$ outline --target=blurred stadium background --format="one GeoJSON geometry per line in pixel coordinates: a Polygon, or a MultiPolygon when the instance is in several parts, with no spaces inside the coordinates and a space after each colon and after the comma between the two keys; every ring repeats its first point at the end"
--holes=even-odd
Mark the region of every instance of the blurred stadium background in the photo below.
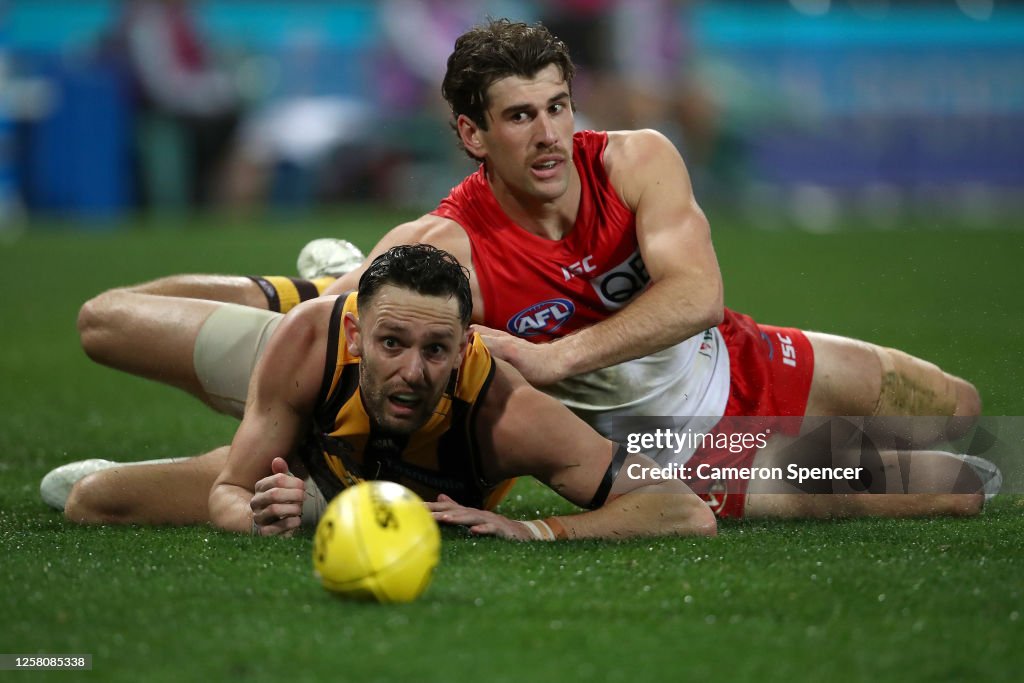
{"type": "MultiPolygon", "coordinates": [[[[438,86],[454,36],[489,15],[545,21],[567,40],[581,67],[576,93],[583,127],[657,127],[683,148],[704,205],[734,208],[749,228],[825,231],[852,226],[891,230],[938,214],[972,227],[1019,227],[1024,150],[1024,6],[1004,0],[797,0],[783,1],[539,0],[331,2],[315,0],[211,0],[181,3],[191,19],[168,47],[188,63],[179,68],[220,78],[222,102],[198,111],[199,77],[155,86],[142,77],[124,28],[133,6],[153,4],[145,0],[0,0],[0,228],[10,235],[37,217],[69,217],[94,230],[146,213],[210,207],[243,218],[267,208],[305,209],[338,202],[363,201],[421,210],[431,208],[470,168],[451,139],[438,86]],[[206,127],[212,153],[189,144],[189,129],[206,127]],[[199,179],[190,157],[205,162],[199,179]]],[[[149,61],[161,59],[159,41],[149,40],[149,61]]]]}

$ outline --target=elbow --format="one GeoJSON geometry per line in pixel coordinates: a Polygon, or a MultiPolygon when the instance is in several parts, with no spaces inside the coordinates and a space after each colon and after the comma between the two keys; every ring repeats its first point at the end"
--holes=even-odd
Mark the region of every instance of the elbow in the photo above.
{"type": "Polygon", "coordinates": [[[717,535],[717,520],[714,513],[706,503],[698,498],[688,506],[690,509],[681,535],[708,537],[713,537],[717,535]]]}
{"type": "Polygon", "coordinates": [[[707,503],[691,490],[678,480],[670,480],[645,487],[644,494],[649,501],[655,501],[649,513],[660,520],[651,529],[652,535],[684,537],[713,537],[717,535],[717,518],[707,503]]]}
{"type": "Polygon", "coordinates": [[[717,326],[723,322],[725,310],[724,305],[724,295],[721,283],[719,284],[707,305],[705,311],[705,318],[706,330],[717,326]]]}
{"type": "Polygon", "coordinates": [[[717,520],[713,512],[708,508],[704,519],[702,525],[697,533],[697,535],[708,537],[713,537],[717,536],[717,520]]]}
{"type": "Polygon", "coordinates": [[[705,318],[704,329],[708,329],[719,326],[724,320],[724,306],[720,300],[707,310],[705,318]]]}
{"type": "Polygon", "coordinates": [[[239,531],[229,523],[229,515],[225,515],[225,509],[218,483],[215,483],[208,497],[208,508],[211,525],[216,528],[227,531],[239,531]]]}
{"type": "Polygon", "coordinates": [[[673,492],[670,505],[662,509],[661,515],[663,522],[662,530],[665,535],[689,537],[713,537],[717,535],[717,518],[709,506],[698,496],[691,491],[684,492],[673,492]]]}
{"type": "Polygon", "coordinates": [[[253,531],[253,521],[248,504],[240,506],[237,498],[236,487],[223,483],[218,479],[211,489],[208,499],[208,510],[210,523],[216,528],[229,532],[240,533],[248,533],[253,531]]]}
{"type": "Polygon", "coordinates": [[[720,275],[709,284],[709,289],[707,293],[704,311],[706,329],[717,326],[723,322],[725,310],[724,303],[724,287],[720,275]]]}

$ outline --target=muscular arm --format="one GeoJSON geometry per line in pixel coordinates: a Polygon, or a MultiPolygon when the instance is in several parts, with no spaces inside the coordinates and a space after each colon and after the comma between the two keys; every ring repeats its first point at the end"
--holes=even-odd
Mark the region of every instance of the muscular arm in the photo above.
{"type": "Polygon", "coordinates": [[[253,513],[250,507],[257,481],[271,475],[274,458],[287,458],[303,436],[323,378],[327,326],[334,297],[317,299],[297,307],[282,323],[269,344],[254,373],[244,417],[231,445],[226,466],[214,484],[209,497],[211,521],[221,529],[248,533],[253,527],[253,513]]]}
{"type": "MultiPolygon", "coordinates": [[[[590,505],[609,469],[615,445],[598,434],[558,402],[533,388],[510,366],[501,361],[477,418],[476,429],[486,476],[492,480],[525,475],[534,476],[571,502],[582,507],[590,505]]],[[[643,473],[657,465],[643,455],[629,455],[621,465],[606,500],[596,508],[579,514],[546,519],[561,537],[622,539],[641,536],[714,535],[716,531],[715,517],[709,508],[681,481],[644,478],[643,473]]],[[[528,540],[532,537],[525,523],[507,520],[496,514],[445,504],[431,506],[440,521],[469,525],[477,531],[528,540]]]]}
{"type": "Polygon", "coordinates": [[[612,182],[628,206],[634,210],[640,250],[652,284],[626,307],[606,320],[553,343],[567,377],[647,355],[677,343],[721,322],[723,311],[723,285],[706,218],[695,200],[687,170],[675,147],[662,134],[647,130],[610,134],[604,160],[612,182]]]}
{"type": "Polygon", "coordinates": [[[723,286],[707,220],[695,200],[686,167],[672,143],[653,130],[610,133],[604,161],[611,180],[624,202],[635,212],[638,245],[652,284],[621,310],[601,322],[547,344],[528,344],[498,331],[483,333],[492,352],[514,364],[533,385],[545,385],[573,376],[651,354],[682,341],[721,322],[723,313],[723,286]]]}

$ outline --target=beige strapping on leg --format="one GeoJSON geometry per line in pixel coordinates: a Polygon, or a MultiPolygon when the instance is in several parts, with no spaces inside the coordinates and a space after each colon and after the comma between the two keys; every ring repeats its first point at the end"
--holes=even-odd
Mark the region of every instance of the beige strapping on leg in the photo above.
{"type": "Polygon", "coordinates": [[[244,409],[249,383],[254,367],[266,344],[283,317],[283,314],[234,304],[223,304],[202,325],[196,339],[193,356],[194,368],[198,379],[208,398],[210,404],[220,411],[241,418],[244,409]]]}
{"type": "Polygon", "coordinates": [[[872,416],[895,416],[910,415],[933,416],[952,416],[955,412],[957,404],[956,388],[950,377],[934,364],[922,360],[896,349],[875,346],[881,365],[881,391],[872,416]]]}

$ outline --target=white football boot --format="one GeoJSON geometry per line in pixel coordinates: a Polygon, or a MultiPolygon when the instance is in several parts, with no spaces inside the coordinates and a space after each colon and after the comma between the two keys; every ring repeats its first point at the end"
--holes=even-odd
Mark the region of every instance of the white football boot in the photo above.
{"type": "Polygon", "coordinates": [[[989,501],[1000,491],[1003,481],[1003,477],[1001,471],[995,463],[980,457],[964,454],[950,454],[970,466],[981,481],[986,503],[989,501]]]}
{"type": "Polygon", "coordinates": [[[327,276],[339,277],[359,267],[366,258],[360,250],[347,240],[331,238],[319,238],[307,243],[300,252],[297,261],[297,272],[302,279],[311,279],[327,276]]]}

